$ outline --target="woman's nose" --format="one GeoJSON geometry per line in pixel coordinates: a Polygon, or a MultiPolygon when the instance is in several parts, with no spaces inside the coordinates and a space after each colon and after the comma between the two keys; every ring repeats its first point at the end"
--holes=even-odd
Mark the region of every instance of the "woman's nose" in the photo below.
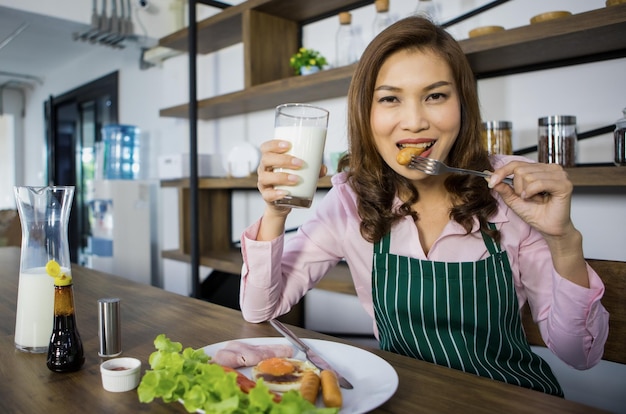
{"type": "Polygon", "coordinates": [[[428,129],[429,123],[426,115],[423,110],[416,105],[405,105],[402,112],[401,126],[403,129],[415,132],[428,129]]]}

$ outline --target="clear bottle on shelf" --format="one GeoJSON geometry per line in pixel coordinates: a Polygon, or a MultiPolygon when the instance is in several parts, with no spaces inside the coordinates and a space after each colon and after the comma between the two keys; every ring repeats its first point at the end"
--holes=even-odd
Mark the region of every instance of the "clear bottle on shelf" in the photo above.
{"type": "Polygon", "coordinates": [[[393,23],[393,20],[390,15],[389,10],[389,0],[376,0],[375,3],[376,13],[375,18],[373,24],[373,34],[372,38],[377,36],[381,32],[393,23]]]}
{"type": "Polygon", "coordinates": [[[440,24],[440,16],[439,12],[438,5],[435,0],[418,0],[416,8],[413,14],[419,16],[424,17],[429,19],[436,24],[440,24]]]}
{"type": "Polygon", "coordinates": [[[352,25],[352,17],[350,12],[341,12],[339,16],[340,25],[336,37],[336,55],[335,66],[338,67],[348,65],[357,62],[360,56],[360,47],[356,33],[352,25]]]}

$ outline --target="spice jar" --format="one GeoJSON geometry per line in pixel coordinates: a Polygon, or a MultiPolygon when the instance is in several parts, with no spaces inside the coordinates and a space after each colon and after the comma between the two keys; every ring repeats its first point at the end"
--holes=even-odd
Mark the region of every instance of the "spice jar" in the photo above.
{"type": "Polygon", "coordinates": [[[616,121],[616,128],[614,131],[614,161],[617,166],[626,166],[626,107],[623,110],[624,117],[616,121]]]}
{"type": "Polygon", "coordinates": [[[482,123],[483,129],[482,133],[483,145],[489,154],[499,154],[512,155],[512,122],[508,121],[488,121],[482,123]]]}
{"type": "Polygon", "coordinates": [[[575,167],[577,158],[577,139],[576,116],[558,115],[539,118],[538,123],[538,161],[544,163],[554,163],[562,165],[564,167],[575,167]]]}

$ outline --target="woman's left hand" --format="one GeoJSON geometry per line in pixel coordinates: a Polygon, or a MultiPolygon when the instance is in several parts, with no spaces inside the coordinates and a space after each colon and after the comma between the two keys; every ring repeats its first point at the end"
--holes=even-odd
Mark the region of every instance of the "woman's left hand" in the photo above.
{"type": "Polygon", "coordinates": [[[494,171],[489,181],[489,186],[499,193],[507,205],[525,221],[535,228],[546,237],[563,237],[575,230],[570,216],[573,185],[562,167],[557,164],[533,163],[518,161],[513,161],[494,171]],[[501,182],[503,178],[510,175],[514,175],[514,183],[513,187],[501,182]]]}

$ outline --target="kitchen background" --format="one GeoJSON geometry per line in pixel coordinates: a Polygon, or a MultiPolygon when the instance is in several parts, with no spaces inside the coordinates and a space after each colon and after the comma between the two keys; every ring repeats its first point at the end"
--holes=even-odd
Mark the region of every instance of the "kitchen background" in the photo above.
{"type": "MultiPolygon", "coordinates": [[[[177,54],[149,68],[141,60],[141,49],[154,47],[157,40],[185,25],[185,2],[174,0],[149,0],[146,7],[133,0],[134,28],[139,37],[120,50],[83,42],[68,42],[57,52],[63,54],[63,59],[54,58],[55,65],[39,61],[24,70],[25,74],[37,73],[39,78],[0,90],[0,208],[14,208],[11,185],[45,185],[47,181],[47,153],[45,142],[44,103],[52,96],[58,96],[116,71],[118,75],[118,123],[138,126],[150,148],[147,177],[142,182],[156,189],[150,199],[150,211],[155,215],[156,233],[150,237],[150,254],[158,256],[146,281],[183,295],[191,293],[191,272],[188,264],[158,257],[160,251],[178,248],[178,194],[176,188],[158,188],[158,157],[189,152],[189,125],[187,120],[159,117],[159,110],[188,102],[188,59],[186,54],[177,54]]],[[[512,120],[514,149],[537,144],[537,118],[549,115],[576,115],[579,133],[614,124],[626,104],[626,58],[494,78],[478,81],[484,120],[512,120]]],[[[626,261],[626,191],[624,187],[606,188],[575,189],[572,213],[575,223],[584,235],[586,257],[626,261]]],[[[273,136],[273,110],[266,110],[198,123],[198,152],[225,156],[236,146],[248,143],[256,146],[273,136]]],[[[449,28],[458,39],[466,38],[468,31],[476,27],[495,24],[510,28],[527,25],[532,16],[546,11],[567,10],[576,13],[605,7],[605,0],[514,0],[449,28]]],[[[314,289],[307,297],[307,327],[326,332],[366,336],[371,334],[371,324],[353,297],[314,289]]],[[[198,55],[198,99],[244,89],[243,46],[238,44],[207,55],[198,55]]],[[[64,26],[78,32],[89,29],[92,2],[73,0],[42,2],[35,0],[0,0],[0,14],[10,14],[17,10],[47,17],[40,24],[64,26]]],[[[335,53],[335,36],[339,23],[336,16],[306,26],[303,31],[303,46],[319,50],[333,64],[335,53]]],[[[263,202],[255,191],[242,191],[234,193],[232,230],[233,240],[237,240],[243,229],[258,218],[263,210],[263,202]]],[[[336,98],[315,102],[331,111],[326,153],[342,151],[347,147],[345,128],[345,98],[336,98]]],[[[589,383],[598,384],[601,391],[591,403],[606,404],[605,393],[626,388],[623,369],[608,364],[583,374],[585,389],[589,383]]],[[[612,133],[581,141],[578,162],[583,163],[605,163],[613,160],[612,133]]],[[[482,0],[448,0],[438,1],[444,21],[489,2],[482,0]]],[[[366,44],[370,36],[375,13],[373,4],[352,11],[352,22],[366,44]]],[[[396,19],[412,13],[418,0],[390,0],[390,12],[396,19]]],[[[296,211],[290,216],[288,227],[295,227],[310,215],[313,209],[296,211]]],[[[16,18],[11,21],[14,26],[0,25],[0,41],[20,28],[20,21],[16,18]]],[[[204,18],[221,11],[215,7],[197,6],[198,18],[204,18]]],[[[46,47],[24,50],[24,59],[51,52],[46,47]]],[[[608,408],[623,412],[626,402],[622,396],[608,408]]],[[[199,273],[204,280],[212,271],[204,267],[199,273]]],[[[133,278],[132,272],[118,269],[116,273],[133,278]]],[[[4,69],[3,50],[0,46],[0,69],[4,69]]],[[[574,398],[593,393],[573,391],[574,398]]],[[[566,371],[565,376],[573,378],[580,373],[566,371]]],[[[17,36],[29,35],[27,28],[17,36]]],[[[127,213],[138,207],[130,204],[127,213]]],[[[9,80],[0,79],[0,85],[9,80]]]]}

